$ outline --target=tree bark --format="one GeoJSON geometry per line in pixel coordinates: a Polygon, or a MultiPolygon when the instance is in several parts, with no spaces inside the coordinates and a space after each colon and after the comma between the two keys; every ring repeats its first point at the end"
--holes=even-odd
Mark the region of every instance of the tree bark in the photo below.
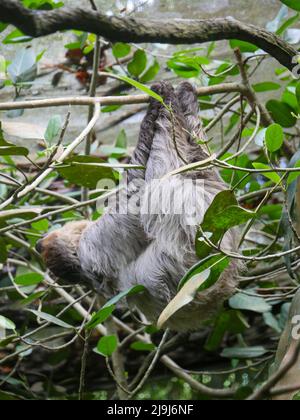
{"type": "Polygon", "coordinates": [[[34,37],[39,37],[47,35],[63,30],[75,29],[93,33],[102,36],[112,42],[126,42],[143,43],[148,42],[153,43],[157,42],[171,44],[190,44],[229,39],[237,39],[249,42],[254,44],[275,58],[291,71],[295,65],[293,58],[298,55],[297,51],[290,45],[274,34],[250,24],[243,23],[230,17],[226,18],[188,20],[184,19],[165,20],[145,19],[129,17],[107,16],[103,13],[81,8],[63,8],[50,11],[37,11],[24,8],[18,0],[6,0],[0,2],[0,21],[12,24],[28,35],[34,37]]]}

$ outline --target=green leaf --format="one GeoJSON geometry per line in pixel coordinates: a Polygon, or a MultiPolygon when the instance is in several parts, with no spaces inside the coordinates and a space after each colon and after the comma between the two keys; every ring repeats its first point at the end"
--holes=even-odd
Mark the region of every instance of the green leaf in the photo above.
{"type": "Polygon", "coordinates": [[[0,156],[26,156],[29,154],[29,150],[23,147],[16,146],[13,144],[8,142],[4,139],[2,127],[1,122],[0,123],[0,156]]]}
{"type": "Polygon", "coordinates": [[[209,256],[192,267],[182,279],[179,284],[178,289],[179,290],[191,279],[195,276],[208,269],[211,271],[209,280],[197,290],[202,291],[216,283],[222,273],[228,266],[230,261],[229,258],[225,258],[221,253],[217,255],[209,256]]]}
{"type": "Polygon", "coordinates": [[[85,328],[88,329],[93,329],[100,324],[101,324],[104,322],[111,316],[115,309],[115,305],[109,305],[111,306],[104,307],[97,312],[97,313],[92,316],[91,320],[87,323],[85,328]]]}
{"type": "MultiPolygon", "coordinates": [[[[269,179],[275,183],[276,184],[280,183],[281,177],[275,172],[262,172],[263,176],[269,179]]],[[[253,163],[253,167],[258,170],[268,170],[272,169],[271,167],[265,164],[261,163],[253,163]]]]}
{"type": "Polygon", "coordinates": [[[259,48],[255,45],[244,41],[238,40],[230,40],[230,45],[232,49],[239,48],[242,53],[250,52],[252,53],[256,52],[259,48]]]}
{"type": "Polygon", "coordinates": [[[229,300],[230,307],[234,309],[245,310],[260,313],[270,312],[272,308],[263,298],[248,295],[244,293],[238,293],[229,300]]]}
{"type": "Polygon", "coordinates": [[[208,351],[216,351],[221,344],[227,331],[234,334],[242,334],[246,329],[250,327],[240,311],[234,310],[226,310],[219,315],[217,319],[213,329],[205,345],[205,349],[208,351]]]}
{"type": "Polygon", "coordinates": [[[34,229],[38,231],[45,232],[47,232],[49,229],[49,221],[46,219],[44,219],[37,222],[32,223],[31,226],[34,229]]]}
{"type": "Polygon", "coordinates": [[[117,349],[118,343],[117,337],[114,335],[110,336],[108,336],[102,337],[99,341],[97,345],[97,352],[100,354],[105,357],[111,357],[112,355],[115,351],[117,349]]]}
{"type": "Polygon", "coordinates": [[[141,77],[141,79],[140,79],[142,83],[146,83],[151,81],[155,79],[160,70],[160,65],[156,59],[155,61],[141,77]]]}
{"type": "Polygon", "coordinates": [[[117,76],[116,78],[129,84],[141,91],[145,93],[151,97],[164,104],[163,98],[159,95],[146,86],[141,83],[134,80],[126,76],[117,76]]]}
{"type": "Polygon", "coordinates": [[[21,300],[20,303],[23,306],[27,306],[39,299],[47,293],[45,291],[41,291],[39,292],[33,293],[33,294],[29,296],[25,299],[21,300]]]}
{"type": "Polygon", "coordinates": [[[16,277],[14,281],[15,281],[15,283],[21,286],[31,286],[36,285],[40,283],[44,280],[44,276],[40,274],[36,273],[28,273],[16,277]]]}
{"type": "Polygon", "coordinates": [[[51,146],[56,138],[57,138],[62,128],[62,123],[63,125],[62,119],[60,115],[54,115],[50,120],[49,122],[44,136],[49,146],[51,146]]]}
{"type": "MultiPolygon", "coordinates": [[[[230,184],[235,185],[239,183],[240,187],[240,188],[244,188],[248,183],[250,179],[244,179],[244,181],[241,180],[244,178],[245,172],[237,170],[229,169],[225,169],[221,171],[221,173],[222,177],[226,183],[230,185],[230,184]]],[[[243,168],[249,168],[250,166],[250,161],[247,155],[242,155],[238,157],[228,161],[229,164],[237,166],[243,168]]],[[[230,154],[225,154],[224,158],[230,157],[230,154]]]]}
{"type": "Polygon", "coordinates": [[[109,105],[107,106],[106,106],[102,108],[101,107],[101,112],[104,113],[109,113],[114,112],[118,110],[123,106],[119,105],[109,105]]]}
{"type": "Polygon", "coordinates": [[[253,85],[253,89],[257,92],[265,92],[269,91],[278,90],[281,88],[281,85],[277,83],[271,82],[265,82],[261,83],[258,83],[253,85]]]}
{"type": "Polygon", "coordinates": [[[283,35],[289,27],[295,24],[299,19],[299,15],[297,12],[297,14],[288,19],[284,22],[283,23],[276,32],[277,35],[283,35]]]}
{"type": "Polygon", "coordinates": [[[280,0],[282,3],[294,10],[299,11],[300,11],[300,4],[299,0],[280,0]]]}
{"type": "Polygon", "coordinates": [[[52,324],[54,324],[63,328],[70,329],[74,329],[74,327],[69,324],[66,323],[57,318],[56,317],[44,312],[34,310],[30,309],[29,311],[35,315],[39,318],[44,320],[52,324]]]}
{"type": "Polygon", "coordinates": [[[144,286],[140,285],[136,285],[138,286],[133,286],[133,287],[125,291],[120,293],[108,301],[103,307],[104,308],[109,307],[112,305],[117,305],[122,299],[127,298],[146,291],[147,290],[144,286]]]}
{"type": "Polygon", "coordinates": [[[293,108],[292,108],[287,104],[283,102],[276,100],[271,100],[267,102],[266,106],[271,115],[273,120],[280,125],[285,128],[290,128],[296,125],[297,119],[293,116],[294,110],[293,108]]]}
{"type": "Polygon", "coordinates": [[[61,165],[56,167],[56,169],[62,177],[71,183],[74,184],[92,189],[96,189],[98,182],[102,179],[106,179],[115,180],[115,173],[112,167],[108,167],[105,161],[99,158],[87,156],[79,156],[72,158],[68,159],[61,165]]]}
{"type": "Polygon", "coordinates": [[[243,224],[252,219],[256,216],[256,214],[238,206],[238,203],[234,194],[230,189],[217,194],[210,206],[206,212],[202,223],[197,233],[196,240],[196,251],[199,258],[205,258],[210,254],[211,248],[209,245],[204,242],[203,233],[207,236],[209,234],[211,242],[215,244],[221,239],[228,230],[238,225],[243,224]]]}
{"type": "Polygon", "coordinates": [[[117,139],[116,140],[115,147],[118,148],[125,149],[126,151],[128,143],[127,138],[126,132],[123,128],[118,135],[117,139]]]}
{"type": "Polygon", "coordinates": [[[155,350],[156,348],[156,346],[152,343],[146,343],[141,341],[137,341],[133,343],[132,343],[130,347],[132,349],[136,351],[140,351],[151,352],[155,350]]]}
{"type": "Polygon", "coordinates": [[[147,64],[147,56],[144,50],[137,50],[135,53],[133,58],[131,62],[129,63],[128,64],[127,68],[130,74],[135,77],[137,78],[143,73],[146,68],[147,64]]]}
{"type": "Polygon", "coordinates": [[[221,354],[222,357],[232,359],[249,359],[258,358],[263,356],[268,353],[268,350],[263,347],[259,346],[255,347],[250,347],[238,348],[240,347],[230,348],[224,349],[222,353],[221,354]]]}
{"type": "Polygon", "coordinates": [[[289,185],[293,183],[300,175],[300,161],[298,161],[294,166],[294,168],[299,168],[299,172],[291,172],[288,177],[287,181],[287,185],[289,185]]]}
{"type": "Polygon", "coordinates": [[[126,57],[131,51],[131,46],[128,44],[119,42],[114,44],[112,50],[114,57],[118,59],[126,57]]]}
{"type": "Polygon", "coordinates": [[[300,82],[298,82],[296,86],[296,97],[299,108],[300,106],[300,82]]]}
{"type": "Polygon", "coordinates": [[[298,102],[296,94],[297,93],[297,89],[292,89],[286,88],[282,96],[282,102],[290,106],[291,109],[293,109],[294,113],[297,114],[300,112],[300,108],[298,102]]]}
{"type": "Polygon", "coordinates": [[[30,48],[24,48],[17,53],[15,58],[12,62],[7,69],[9,75],[14,84],[29,82],[32,82],[35,78],[37,74],[37,68],[36,57],[33,50],[30,48]]]}
{"type": "Polygon", "coordinates": [[[0,34],[2,32],[7,28],[8,24],[5,23],[1,23],[0,21],[0,34]]]}
{"type": "Polygon", "coordinates": [[[275,152],[279,150],[282,146],[284,141],[284,133],[282,127],[278,124],[273,124],[267,128],[265,135],[266,146],[270,152],[275,152]]]}
{"type": "Polygon", "coordinates": [[[201,65],[205,65],[210,64],[210,60],[206,57],[192,57],[181,55],[175,54],[174,57],[167,62],[168,67],[175,72],[178,76],[186,78],[191,78],[199,76],[201,69],[201,65]]]}
{"type": "Polygon", "coordinates": [[[5,317],[0,315],[0,328],[1,328],[5,330],[15,330],[16,328],[16,326],[12,321],[5,317]]]}
{"type": "MultiPolygon", "coordinates": [[[[4,239],[0,237],[0,264],[2,264],[6,263],[8,256],[7,245],[4,239]]],[[[0,224],[1,226],[1,222],[0,224]]]]}
{"type": "Polygon", "coordinates": [[[50,10],[64,6],[64,2],[57,0],[22,0],[22,2],[24,5],[24,6],[32,9],[45,10],[50,10]]]}
{"type": "Polygon", "coordinates": [[[1,84],[6,80],[6,60],[4,56],[2,55],[0,55],[0,87],[4,85],[1,84]]]}
{"type": "Polygon", "coordinates": [[[9,44],[15,44],[19,43],[28,42],[32,40],[33,38],[24,34],[21,30],[15,29],[8,35],[6,37],[2,42],[4,45],[9,44]]]}

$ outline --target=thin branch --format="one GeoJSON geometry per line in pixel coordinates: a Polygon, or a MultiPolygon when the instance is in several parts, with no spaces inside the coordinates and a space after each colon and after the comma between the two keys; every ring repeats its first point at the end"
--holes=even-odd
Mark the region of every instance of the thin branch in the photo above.
{"type": "MultiPolygon", "coordinates": [[[[62,106],[89,106],[97,104],[101,104],[102,106],[115,105],[120,105],[143,104],[148,103],[151,98],[147,95],[130,95],[126,96],[113,96],[97,97],[93,98],[88,96],[76,97],[66,97],[50,99],[34,100],[12,102],[0,103],[0,111],[20,109],[32,109],[53,107],[62,106]]],[[[198,96],[205,96],[217,94],[238,92],[245,93],[244,87],[236,83],[224,83],[222,84],[198,88],[197,91],[198,96]]]]}
{"type": "MultiPolygon", "coordinates": [[[[90,131],[91,131],[97,122],[100,116],[101,110],[99,103],[95,104],[95,108],[94,115],[92,119],[88,125],[82,132],[65,150],[60,157],[55,161],[58,163],[63,163],[82,142],[90,131]]],[[[16,194],[17,198],[21,198],[25,196],[39,186],[41,182],[47,178],[54,170],[51,166],[43,171],[41,175],[28,185],[21,189],[16,194]]],[[[14,202],[15,197],[14,193],[13,195],[0,205],[0,211],[14,202]]]]}
{"type": "Polygon", "coordinates": [[[297,362],[300,351],[300,342],[294,346],[288,359],[281,367],[277,372],[272,375],[266,383],[252,394],[247,400],[261,400],[267,396],[268,396],[273,387],[284,377],[297,362]]]}

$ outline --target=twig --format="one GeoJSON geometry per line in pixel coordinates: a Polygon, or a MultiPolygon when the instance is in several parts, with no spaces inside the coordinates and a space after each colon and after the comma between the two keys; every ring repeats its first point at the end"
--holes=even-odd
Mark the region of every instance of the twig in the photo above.
{"type": "Polygon", "coordinates": [[[261,400],[268,396],[273,387],[285,376],[295,364],[297,362],[300,351],[300,340],[293,348],[289,357],[287,361],[281,366],[277,372],[272,375],[266,383],[252,394],[247,400],[261,400]]]}
{"type": "Polygon", "coordinates": [[[158,361],[160,357],[162,349],[168,337],[169,331],[168,329],[164,334],[164,335],[156,351],[152,361],[149,366],[144,376],[140,382],[136,387],[130,394],[130,399],[133,399],[136,394],[141,390],[150,376],[158,361]]]}
{"type": "MultiPolygon", "coordinates": [[[[94,116],[88,125],[82,132],[65,150],[62,154],[57,160],[57,163],[63,163],[71,154],[82,142],[85,138],[87,134],[91,131],[98,120],[100,116],[100,111],[101,109],[99,103],[95,103],[95,109],[94,116]]],[[[17,194],[17,198],[22,198],[39,186],[41,182],[51,174],[54,168],[50,168],[46,169],[43,173],[30,184],[21,189],[17,194]]],[[[11,204],[15,198],[15,193],[10,198],[0,205],[0,210],[6,207],[11,204]]]]}

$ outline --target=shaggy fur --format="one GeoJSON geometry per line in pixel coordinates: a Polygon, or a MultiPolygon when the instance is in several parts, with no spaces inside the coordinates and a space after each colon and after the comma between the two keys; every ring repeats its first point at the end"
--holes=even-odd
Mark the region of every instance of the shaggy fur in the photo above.
{"type": "MultiPolygon", "coordinates": [[[[175,93],[171,85],[163,82],[154,86],[153,90],[160,94],[172,112],[156,101],[152,100],[142,125],[138,144],[131,162],[147,167],[145,171],[133,170],[129,171],[129,181],[135,181],[126,192],[126,198],[137,197],[140,202],[140,212],[129,209],[129,214],[120,214],[108,213],[94,223],[69,224],[62,229],[49,235],[39,245],[47,265],[59,277],[90,282],[100,293],[108,298],[137,284],[142,284],[147,288],[147,292],[130,298],[130,304],[135,306],[152,322],[156,322],[160,314],[177,292],[178,283],[184,275],[198,260],[195,251],[195,239],[197,228],[216,194],[227,188],[214,170],[194,171],[169,177],[165,175],[189,163],[200,161],[208,157],[203,149],[197,144],[196,139],[203,139],[204,135],[200,119],[197,96],[192,86],[187,83],[181,84],[175,93]],[[189,211],[177,211],[182,204],[195,210],[195,221],[191,224],[189,211]],[[183,187],[187,180],[193,183],[189,189],[183,187]],[[139,181],[146,180],[145,188],[140,186],[139,181]],[[151,201],[151,212],[149,212],[149,201],[151,201]]],[[[237,284],[238,262],[232,262],[215,286],[204,292],[199,293],[193,303],[181,309],[167,322],[166,327],[179,331],[194,330],[200,328],[202,323],[216,314],[223,302],[233,294],[237,284]]],[[[236,238],[233,230],[224,237],[222,247],[229,250],[235,250],[236,238]]],[[[119,205],[124,198],[119,194],[116,199],[119,205]]]]}

